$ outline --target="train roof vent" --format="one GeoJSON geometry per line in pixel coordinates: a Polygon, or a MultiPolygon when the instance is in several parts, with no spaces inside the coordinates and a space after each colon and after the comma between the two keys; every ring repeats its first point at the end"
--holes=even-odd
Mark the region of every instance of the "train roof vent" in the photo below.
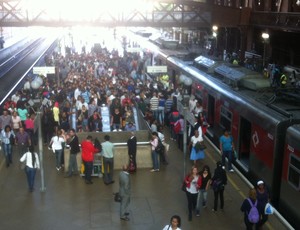
{"type": "Polygon", "coordinates": [[[194,62],[198,64],[207,68],[210,68],[216,64],[216,61],[213,60],[201,55],[201,56],[198,57],[194,59],[194,62]]]}
{"type": "Polygon", "coordinates": [[[223,81],[228,84],[231,85],[232,85],[237,88],[238,86],[239,81],[246,76],[246,74],[238,70],[223,64],[223,65],[218,66],[214,69],[216,73],[220,75],[221,76],[223,81]]]}
{"type": "Polygon", "coordinates": [[[213,72],[215,67],[218,65],[219,65],[220,62],[212,59],[210,58],[208,58],[202,55],[198,56],[198,57],[194,59],[194,65],[196,68],[203,69],[209,73],[211,73],[213,72]]]}

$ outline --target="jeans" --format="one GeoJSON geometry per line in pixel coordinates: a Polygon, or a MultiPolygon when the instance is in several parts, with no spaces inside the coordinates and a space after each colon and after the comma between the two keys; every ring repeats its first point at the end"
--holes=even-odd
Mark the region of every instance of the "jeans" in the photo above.
{"type": "Polygon", "coordinates": [[[114,158],[109,158],[103,157],[103,161],[104,175],[103,180],[104,178],[104,183],[111,183],[113,180],[114,161],[114,158]]]}
{"type": "Polygon", "coordinates": [[[223,151],[222,156],[222,163],[225,167],[225,158],[229,159],[228,160],[228,170],[231,170],[232,169],[232,165],[231,165],[232,163],[233,151],[223,151]]]}
{"type": "Polygon", "coordinates": [[[206,206],[207,198],[207,190],[205,189],[200,189],[198,195],[197,200],[197,204],[196,208],[197,212],[200,212],[201,206],[206,206]],[[202,205],[201,203],[202,201],[202,205]]]}
{"type": "Polygon", "coordinates": [[[26,171],[27,179],[30,192],[31,191],[33,191],[34,187],[34,181],[36,173],[36,168],[31,168],[27,166],[25,168],[25,173],[26,171]]]}
{"type": "Polygon", "coordinates": [[[85,176],[85,180],[90,182],[91,181],[91,177],[93,168],[93,161],[84,161],[85,170],[84,171],[85,176]]]}
{"type": "Polygon", "coordinates": [[[153,117],[156,118],[154,119],[158,121],[159,120],[158,115],[159,114],[158,109],[154,109],[156,110],[151,110],[153,114],[153,117]]]}
{"type": "Polygon", "coordinates": [[[165,113],[164,112],[164,107],[158,107],[158,122],[159,120],[160,124],[164,124],[165,113]]]}
{"type": "Polygon", "coordinates": [[[151,154],[153,163],[153,168],[154,170],[158,170],[159,169],[159,165],[158,154],[155,150],[152,150],[151,154]]]}
{"type": "Polygon", "coordinates": [[[72,171],[74,173],[78,173],[77,159],[76,158],[77,154],[70,154],[69,162],[68,173],[66,173],[70,176],[72,175],[72,171]]]}
{"type": "Polygon", "coordinates": [[[61,161],[63,150],[61,149],[59,150],[55,150],[56,158],[56,167],[59,168],[61,167],[61,161]]]}
{"type": "Polygon", "coordinates": [[[11,162],[12,164],[12,145],[10,144],[6,144],[2,143],[2,146],[6,161],[6,165],[8,166],[11,162]]]}
{"type": "Polygon", "coordinates": [[[117,123],[113,123],[112,128],[114,130],[118,130],[122,128],[121,124],[117,123]]]}

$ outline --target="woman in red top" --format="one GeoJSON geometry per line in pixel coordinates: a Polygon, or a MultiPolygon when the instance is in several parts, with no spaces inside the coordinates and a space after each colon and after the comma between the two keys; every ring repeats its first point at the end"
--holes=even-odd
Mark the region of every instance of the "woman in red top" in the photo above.
{"type": "Polygon", "coordinates": [[[84,164],[85,174],[85,182],[86,184],[90,184],[94,183],[91,181],[91,176],[93,168],[94,154],[98,152],[98,149],[94,147],[94,145],[92,141],[92,136],[87,136],[86,140],[85,140],[81,143],[82,153],[82,159],[84,164]]]}
{"type": "Polygon", "coordinates": [[[25,131],[29,134],[31,141],[32,144],[36,143],[34,141],[34,124],[35,114],[32,114],[28,117],[27,118],[24,123],[25,125],[25,131]]]}
{"type": "Polygon", "coordinates": [[[198,175],[198,170],[196,166],[192,166],[191,172],[186,176],[184,180],[186,187],[186,193],[188,204],[189,217],[189,221],[193,220],[192,219],[192,210],[196,209],[198,193],[200,188],[202,184],[202,177],[198,175]]]}

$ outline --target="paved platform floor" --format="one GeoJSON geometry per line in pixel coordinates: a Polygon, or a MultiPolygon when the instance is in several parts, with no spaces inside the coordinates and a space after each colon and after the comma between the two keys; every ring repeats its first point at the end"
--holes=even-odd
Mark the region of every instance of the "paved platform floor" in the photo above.
{"type": "MultiPolygon", "coordinates": [[[[177,214],[182,217],[182,230],[205,229],[225,230],[236,229],[244,229],[243,216],[239,209],[244,198],[248,193],[248,186],[234,173],[228,174],[228,184],[225,190],[225,210],[212,213],[213,193],[209,190],[208,199],[208,207],[201,211],[200,217],[194,217],[190,223],[187,217],[187,202],[185,194],[180,189],[183,176],[183,154],[177,147],[177,142],[168,140],[171,145],[169,153],[170,162],[169,166],[162,166],[160,172],[152,173],[147,169],[140,169],[136,174],[132,175],[132,193],[130,213],[130,222],[120,221],[119,214],[119,203],[114,202],[112,194],[118,190],[118,171],[115,171],[114,177],[115,183],[106,187],[101,178],[93,178],[94,185],[87,185],[79,175],[71,178],[64,178],[64,172],[57,172],[55,168],[55,156],[45,147],[44,160],[45,182],[46,188],[45,192],[40,192],[41,180],[40,173],[38,171],[35,186],[35,191],[31,193],[28,191],[25,173],[19,167],[18,160],[19,158],[15,152],[12,166],[5,168],[3,153],[0,158],[0,229],[9,230],[84,230],[94,229],[113,230],[160,230],[168,223],[171,216],[177,214]]],[[[213,172],[215,167],[215,161],[221,158],[210,146],[206,151],[207,156],[201,165],[208,164],[213,172]]],[[[285,228],[274,216],[270,216],[268,224],[263,228],[280,230],[285,228]]],[[[191,168],[191,162],[187,160],[187,169],[191,168]]]]}

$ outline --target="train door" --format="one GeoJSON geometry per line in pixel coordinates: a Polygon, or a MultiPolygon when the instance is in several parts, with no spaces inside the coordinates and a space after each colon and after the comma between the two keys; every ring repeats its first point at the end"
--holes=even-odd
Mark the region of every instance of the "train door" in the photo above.
{"type": "Polygon", "coordinates": [[[207,129],[206,134],[210,139],[212,139],[214,135],[212,129],[213,131],[215,119],[215,98],[209,94],[208,93],[207,104],[207,110],[206,119],[209,126],[207,129]]]}
{"type": "Polygon", "coordinates": [[[252,131],[251,123],[246,119],[242,117],[240,117],[240,128],[239,132],[238,149],[238,159],[247,170],[249,169],[249,162],[250,152],[251,134],[251,129],[252,131]]]}
{"type": "Polygon", "coordinates": [[[206,116],[209,125],[210,125],[211,128],[215,127],[214,126],[215,110],[215,98],[209,94],[208,95],[207,112],[207,118],[206,116]]]}

